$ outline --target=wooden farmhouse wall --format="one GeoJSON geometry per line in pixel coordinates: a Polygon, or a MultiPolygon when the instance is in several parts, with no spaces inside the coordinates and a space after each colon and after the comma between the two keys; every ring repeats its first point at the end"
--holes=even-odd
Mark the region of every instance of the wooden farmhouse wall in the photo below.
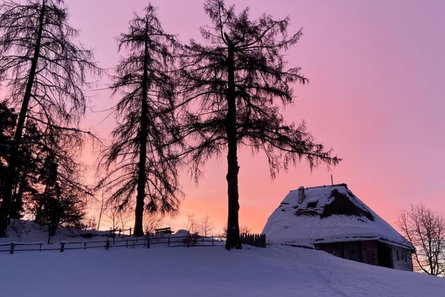
{"type": "Polygon", "coordinates": [[[345,242],[323,243],[319,243],[314,245],[316,249],[323,250],[339,257],[368,264],[391,268],[402,270],[412,271],[411,251],[400,247],[377,241],[369,240],[371,241],[357,241],[345,242]]]}

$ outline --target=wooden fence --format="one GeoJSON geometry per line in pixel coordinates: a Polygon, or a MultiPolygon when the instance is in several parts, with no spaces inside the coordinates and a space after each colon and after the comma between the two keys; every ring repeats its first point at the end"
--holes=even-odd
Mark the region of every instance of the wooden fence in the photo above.
{"type": "Polygon", "coordinates": [[[6,253],[13,254],[16,252],[41,251],[58,251],[63,252],[69,250],[105,249],[106,250],[113,248],[133,248],[138,247],[149,248],[153,245],[162,245],[170,247],[184,247],[199,246],[203,247],[222,246],[226,243],[224,237],[217,237],[213,236],[207,237],[197,235],[181,236],[173,236],[151,235],[153,236],[135,237],[109,238],[105,240],[73,241],[66,242],[64,241],[52,244],[46,244],[41,242],[33,243],[29,243],[13,242],[4,244],[0,244],[0,253],[6,253]]]}
{"type": "MultiPolygon", "coordinates": [[[[203,236],[190,234],[186,236],[164,235],[150,235],[141,237],[125,236],[115,236],[118,234],[113,234],[110,238],[103,240],[71,241],[62,241],[57,243],[49,244],[41,242],[31,243],[15,242],[0,244],[0,253],[6,253],[13,254],[16,252],[41,251],[58,251],[63,252],[69,250],[106,249],[105,250],[113,248],[134,248],[136,247],[149,248],[153,245],[162,245],[170,247],[187,247],[198,246],[202,247],[221,246],[225,245],[225,237],[219,236],[203,236]]],[[[252,234],[245,233],[241,234],[242,244],[247,244],[259,247],[266,247],[266,239],[264,234],[252,234]]]]}

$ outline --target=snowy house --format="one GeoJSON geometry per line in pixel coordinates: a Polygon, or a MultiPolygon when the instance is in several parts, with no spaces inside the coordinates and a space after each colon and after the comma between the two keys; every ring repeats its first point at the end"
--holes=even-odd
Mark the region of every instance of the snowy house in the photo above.
{"type": "Polygon", "coordinates": [[[269,243],[289,244],[309,247],[326,251],[340,257],[361,262],[402,270],[412,270],[412,254],[415,250],[412,244],[408,241],[352,193],[345,184],[305,188],[301,187],[289,193],[269,218],[263,230],[269,243]]]}

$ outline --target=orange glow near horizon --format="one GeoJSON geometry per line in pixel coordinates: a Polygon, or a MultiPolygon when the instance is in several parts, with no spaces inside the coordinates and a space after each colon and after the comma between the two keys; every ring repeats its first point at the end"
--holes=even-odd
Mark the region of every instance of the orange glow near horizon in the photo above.
{"type": "MultiPolygon", "coordinates": [[[[240,225],[248,227],[252,232],[261,232],[267,218],[290,190],[303,186],[330,184],[330,174],[334,176],[334,183],[346,183],[354,194],[396,228],[398,214],[411,204],[422,203],[435,210],[445,212],[444,187],[445,161],[441,154],[445,146],[445,102],[442,97],[445,92],[445,75],[443,69],[445,62],[445,20],[442,15],[445,10],[445,1],[376,1],[360,2],[341,0],[335,1],[244,0],[235,2],[239,10],[249,5],[253,17],[266,12],[277,18],[291,17],[290,33],[303,27],[303,38],[286,54],[290,66],[302,66],[302,73],[311,80],[307,86],[295,85],[295,103],[283,111],[288,122],[299,123],[304,120],[317,141],[334,150],[344,160],[336,167],[328,170],[323,164],[311,171],[304,160],[298,165],[280,173],[274,181],[270,179],[267,163],[262,152],[254,156],[244,150],[239,154],[240,174],[240,225]]],[[[133,11],[140,12],[147,2],[140,0],[129,1],[109,0],[88,1],[77,0],[68,2],[72,25],[81,30],[80,37],[84,45],[95,50],[97,60],[103,68],[111,69],[119,59],[115,37],[126,30],[133,11]]],[[[216,232],[222,230],[226,220],[227,202],[225,154],[211,161],[203,168],[204,175],[197,186],[189,178],[185,169],[181,177],[184,194],[180,212],[175,218],[167,217],[165,221],[175,229],[185,228],[188,216],[193,215],[198,219],[208,216],[216,232]]],[[[160,20],[167,31],[178,35],[184,43],[190,38],[199,39],[199,27],[209,22],[202,9],[202,1],[157,1],[150,1],[157,7],[160,20]]],[[[93,129],[105,140],[113,127],[113,118],[105,119],[107,113],[91,112],[108,109],[114,102],[107,92],[91,92],[91,110],[82,126],[93,129]]],[[[96,156],[87,151],[89,163],[94,164],[96,156]]],[[[99,82],[97,88],[105,86],[107,82],[99,82]]]]}

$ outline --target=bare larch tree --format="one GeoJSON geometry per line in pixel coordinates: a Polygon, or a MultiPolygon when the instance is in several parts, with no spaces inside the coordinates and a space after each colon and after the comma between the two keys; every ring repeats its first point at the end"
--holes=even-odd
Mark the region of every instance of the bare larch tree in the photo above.
{"type": "Polygon", "coordinates": [[[276,20],[265,14],[255,21],[250,18],[248,8],[237,15],[233,6],[227,8],[222,0],[207,0],[203,6],[213,24],[201,28],[202,37],[208,43],[202,44],[192,40],[185,48],[182,61],[182,85],[185,96],[183,105],[189,105],[189,112],[185,113],[185,133],[190,136],[194,175],[199,175],[200,171],[199,167],[209,158],[227,150],[228,224],[226,249],[241,248],[238,215],[239,208],[238,175],[239,169],[237,151],[238,145],[244,145],[252,148],[253,152],[263,150],[268,158],[271,176],[275,177],[280,168],[284,168],[304,157],[312,167],[324,162],[330,165],[336,164],[341,160],[333,155],[320,144],[315,143],[311,134],[306,131],[305,125],[286,124],[279,110],[279,103],[288,104],[293,102],[292,84],[296,82],[306,83],[307,79],[300,73],[299,68],[286,68],[283,52],[296,43],[302,35],[301,31],[288,36],[287,31],[289,19],[276,20]]]}
{"type": "Polygon", "coordinates": [[[421,205],[412,205],[410,210],[402,212],[399,218],[399,225],[404,235],[415,246],[416,250],[414,254],[414,266],[420,271],[432,275],[445,275],[445,221],[442,215],[420,204],[421,205]]]}
{"type": "Polygon", "coordinates": [[[177,165],[179,160],[177,156],[177,129],[174,115],[175,95],[175,83],[173,67],[175,62],[174,50],[177,46],[176,38],[163,30],[153,7],[150,5],[145,9],[143,17],[135,14],[129,25],[128,33],[121,34],[119,40],[119,50],[126,50],[127,56],[122,59],[117,67],[112,88],[114,93],[123,94],[115,108],[115,113],[120,122],[113,132],[113,143],[105,152],[102,162],[108,171],[107,175],[98,185],[113,192],[110,196],[110,203],[117,205],[122,209],[132,205],[135,197],[135,216],[134,235],[139,236],[143,234],[143,211],[166,213],[176,211],[178,203],[177,195],[179,191],[177,165]]]}
{"type": "Polygon", "coordinates": [[[0,236],[4,236],[8,220],[11,215],[11,194],[15,183],[14,178],[17,174],[17,153],[20,147],[26,120],[32,120],[41,127],[40,130],[49,135],[56,129],[65,129],[74,133],[70,137],[80,137],[76,127],[80,118],[85,112],[85,96],[83,91],[89,71],[97,72],[97,68],[92,57],[92,53],[72,41],[79,33],[68,24],[67,11],[62,0],[30,0],[22,2],[7,1],[0,5],[0,76],[8,94],[8,99],[17,106],[20,111],[14,135],[14,141],[10,149],[8,160],[8,173],[0,209],[0,236]]]}

